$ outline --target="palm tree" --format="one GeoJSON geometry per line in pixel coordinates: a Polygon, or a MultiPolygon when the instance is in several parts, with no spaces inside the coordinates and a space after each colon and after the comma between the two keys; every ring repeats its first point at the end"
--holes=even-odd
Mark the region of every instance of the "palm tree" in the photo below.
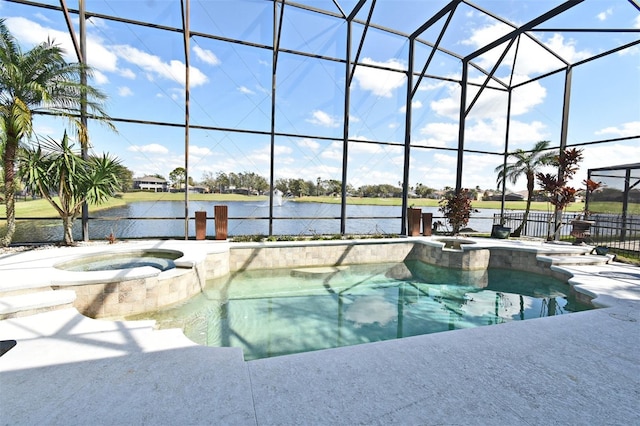
{"type": "Polygon", "coordinates": [[[519,149],[512,153],[508,154],[508,159],[511,157],[515,158],[515,162],[509,163],[504,166],[499,166],[494,169],[497,174],[497,181],[499,188],[503,185],[505,178],[514,185],[523,174],[526,177],[528,194],[525,211],[523,217],[522,223],[513,231],[512,235],[518,237],[520,236],[527,221],[533,196],[536,174],[539,168],[553,163],[555,156],[552,152],[548,151],[549,141],[538,141],[530,152],[519,149]]]}
{"type": "Polygon", "coordinates": [[[21,140],[32,137],[33,129],[33,113],[46,112],[67,118],[72,127],[78,131],[80,141],[85,148],[88,143],[87,131],[80,119],[81,107],[84,105],[93,118],[101,121],[113,128],[108,117],[102,107],[102,103],[106,98],[104,94],[88,85],[81,83],[81,74],[91,75],[91,69],[80,63],[67,63],[64,58],[64,50],[51,40],[41,43],[25,53],[6,27],[4,20],[0,20],[0,128],[2,140],[0,147],[3,159],[7,229],[5,237],[0,240],[0,244],[5,246],[11,243],[15,229],[15,197],[16,159],[21,140]]]}
{"type": "Polygon", "coordinates": [[[21,159],[19,171],[27,189],[33,192],[37,192],[53,206],[63,220],[63,228],[64,232],[63,241],[65,245],[73,245],[72,229],[74,220],[82,214],[82,206],[85,201],[94,204],[100,204],[115,194],[120,184],[118,176],[122,167],[119,160],[104,153],[101,157],[91,157],[86,161],[75,151],[65,132],[61,142],[49,138],[38,144],[36,148],[26,148],[21,159]]]}

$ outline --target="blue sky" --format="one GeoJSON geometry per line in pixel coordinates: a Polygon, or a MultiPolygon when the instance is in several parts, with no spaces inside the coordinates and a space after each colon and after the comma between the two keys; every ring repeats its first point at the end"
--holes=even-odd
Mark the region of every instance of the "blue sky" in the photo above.
{"type": "MultiPolygon", "coordinates": [[[[312,135],[275,138],[275,178],[341,179],[342,143],[322,138],[342,138],[343,128],[345,65],[320,57],[343,57],[346,47],[346,24],[341,20],[286,6],[280,48],[310,52],[317,57],[280,53],[278,60],[275,126],[278,133],[312,135]]],[[[95,18],[87,22],[88,60],[95,70],[93,83],[108,95],[107,109],[110,116],[173,123],[184,123],[183,103],[185,88],[183,41],[180,34],[95,18]]],[[[409,44],[405,38],[370,28],[360,55],[360,61],[387,69],[357,67],[351,87],[349,138],[364,141],[380,141],[388,144],[349,143],[348,182],[355,187],[365,184],[386,183],[396,185],[402,180],[406,77],[400,71],[407,69],[409,44]]],[[[268,133],[271,121],[271,50],[193,36],[190,42],[192,67],[190,76],[191,124],[268,133]]],[[[561,60],[546,52],[545,45],[571,64],[638,39],[640,33],[588,33],[556,30],[582,27],[640,29],[640,13],[629,1],[589,0],[540,26],[552,31],[540,31],[519,42],[516,62],[511,48],[495,75],[502,81],[525,81],[563,67],[561,60]]],[[[568,136],[568,144],[640,135],[640,46],[636,46],[574,68],[568,136]]],[[[455,185],[456,152],[439,148],[457,148],[460,84],[425,77],[412,100],[412,143],[421,147],[411,149],[410,186],[420,183],[437,189],[455,185]]],[[[184,129],[171,127],[117,123],[117,135],[96,124],[89,124],[94,151],[115,153],[138,176],[158,173],[167,177],[172,169],[184,166],[184,129]]],[[[269,177],[270,141],[269,135],[192,129],[190,133],[190,174],[197,182],[205,172],[255,172],[269,177]]],[[[538,140],[550,140],[557,147],[560,140],[564,71],[514,89],[509,148],[531,148],[538,140]]],[[[264,0],[191,0],[191,27],[193,32],[210,33],[263,46],[272,45],[272,2],[264,0]]],[[[66,48],[70,62],[75,59],[62,13],[3,1],[0,10],[10,30],[26,49],[50,37],[66,48]]],[[[486,89],[467,116],[465,148],[500,153],[504,150],[506,92],[486,89]]],[[[463,3],[456,11],[441,47],[464,56],[510,31],[509,26],[463,3]]],[[[169,27],[181,27],[179,0],[109,1],[88,0],[86,11],[145,21],[169,27]]],[[[447,2],[411,0],[378,0],[372,22],[410,34],[447,2]]],[[[640,162],[640,139],[587,146],[578,181],[586,179],[586,168],[640,162]]],[[[546,0],[525,1],[479,0],[474,3],[514,24],[522,24],[563,2],[546,0]]],[[[499,155],[467,153],[464,157],[463,187],[496,188],[494,168],[503,162],[499,155]]],[[[452,79],[461,78],[460,60],[438,52],[426,73],[452,79]]],[[[36,133],[61,138],[65,123],[41,117],[36,120],[36,133]]],[[[504,46],[477,58],[477,65],[491,71],[504,46]]],[[[420,45],[415,53],[416,70],[421,70],[430,50],[420,45]]],[[[337,12],[332,0],[310,0],[298,2],[337,12]]],[[[436,41],[444,20],[422,34],[423,40],[436,41]]],[[[470,67],[469,80],[482,84],[485,76],[470,67]]],[[[354,25],[354,56],[363,26],[354,25]]],[[[341,8],[349,14],[356,2],[340,0],[341,8]]],[[[369,3],[357,15],[365,21],[369,3]]],[[[524,189],[524,179],[510,189],[524,189]]],[[[68,8],[77,8],[77,1],[67,1],[68,8]]],[[[59,6],[59,1],[50,0],[44,3],[59,6]]]]}

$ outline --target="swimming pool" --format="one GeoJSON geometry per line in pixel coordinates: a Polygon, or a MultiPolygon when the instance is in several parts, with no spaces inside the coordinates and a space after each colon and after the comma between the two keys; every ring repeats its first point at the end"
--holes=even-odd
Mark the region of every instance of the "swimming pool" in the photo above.
{"type": "Polygon", "coordinates": [[[493,268],[481,270],[467,271],[441,267],[413,260],[391,263],[245,271],[210,281],[203,293],[176,307],[144,315],[156,320],[160,328],[180,327],[193,342],[209,346],[230,346],[241,347],[247,360],[378,341],[568,313],[592,308],[573,300],[567,283],[545,276],[519,271],[493,268]]]}

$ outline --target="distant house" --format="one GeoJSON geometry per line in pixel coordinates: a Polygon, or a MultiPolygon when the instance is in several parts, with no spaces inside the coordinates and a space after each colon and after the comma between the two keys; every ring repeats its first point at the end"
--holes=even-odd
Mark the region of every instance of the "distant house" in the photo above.
{"type": "Polygon", "coordinates": [[[192,193],[198,193],[200,194],[209,193],[209,188],[204,186],[193,186],[189,185],[189,192],[192,193]]]}
{"type": "Polygon", "coordinates": [[[156,192],[167,192],[169,189],[169,183],[164,179],[153,176],[145,176],[141,178],[133,178],[133,188],[137,190],[151,191],[156,192]]]}
{"type": "MultiPolygon", "coordinates": [[[[505,196],[505,201],[522,201],[526,199],[526,196],[521,193],[507,193],[505,196]]],[[[498,192],[493,192],[491,193],[487,193],[483,198],[490,201],[502,201],[502,194],[498,192]]],[[[526,195],[527,193],[525,190],[524,192],[526,195]]]]}

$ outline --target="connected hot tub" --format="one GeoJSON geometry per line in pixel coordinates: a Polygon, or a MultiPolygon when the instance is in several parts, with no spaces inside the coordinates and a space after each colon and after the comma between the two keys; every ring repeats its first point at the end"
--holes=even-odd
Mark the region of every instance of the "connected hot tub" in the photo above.
{"type": "Polygon", "coordinates": [[[89,255],[54,265],[57,269],[80,272],[97,271],[107,271],[134,268],[147,266],[155,268],[161,271],[165,271],[176,267],[175,260],[183,256],[182,252],[174,250],[160,249],[148,249],[113,253],[105,252],[89,255]]]}

